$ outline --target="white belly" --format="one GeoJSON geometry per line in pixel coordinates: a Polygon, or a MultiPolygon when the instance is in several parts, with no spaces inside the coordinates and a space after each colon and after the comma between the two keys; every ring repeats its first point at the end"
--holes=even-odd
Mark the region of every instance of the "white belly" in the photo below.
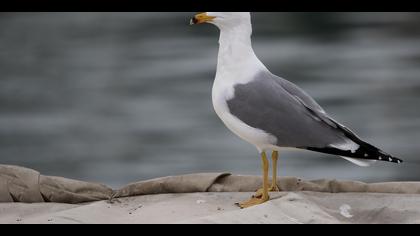
{"type": "Polygon", "coordinates": [[[267,133],[262,130],[254,128],[246,124],[236,117],[229,112],[229,109],[226,101],[230,99],[234,96],[234,92],[233,87],[225,82],[223,83],[218,83],[219,80],[216,79],[213,87],[212,96],[213,103],[214,109],[217,114],[229,130],[244,140],[254,145],[261,152],[270,149],[278,149],[273,145],[278,141],[275,137],[267,133]]]}

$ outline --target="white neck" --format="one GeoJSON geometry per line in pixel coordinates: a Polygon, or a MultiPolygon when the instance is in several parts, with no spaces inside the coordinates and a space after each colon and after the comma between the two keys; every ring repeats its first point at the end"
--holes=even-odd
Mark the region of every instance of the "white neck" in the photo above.
{"type": "Polygon", "coordinates": [[[217,72],[220,73],[227,71],[235,70],[235,68],[244,70],[248,66],[254,65],[253,67],[257,66],[262,68],[266,68],[264,66],[256,56],[252,47],[251,37],[252,33],[252,28],[250,24],[243,24],[236,27],[230,27],[228,28],[220,27],[219,51],[218,58],[217,72]]]}

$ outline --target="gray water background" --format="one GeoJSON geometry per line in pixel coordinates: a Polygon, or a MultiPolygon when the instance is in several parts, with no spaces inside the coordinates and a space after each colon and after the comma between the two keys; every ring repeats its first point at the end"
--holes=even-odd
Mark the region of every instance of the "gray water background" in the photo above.
{"type": "MultiPolygon", "coordinates": [[[[193,13],[0,13],[0,163],[20,165],[36,169],[46,174],[99,182],[117,186],[133,181],[163,176],[199,172],[231,172],[237,174],[260,174],[260,160],[254,147],[241,140],[228,131],[214,113],[211,102],[211,89],[216,67],[218,30],[212,25],[189,26],[188,22],[193,13]]],[[[370,168],[360,168],[334,156],[302,151],[285,151],[281,153],[279,171],[281,175],[298,176],[309,179],[330,178],[375,181],[420,180],[420,13],[254,13],[253,17],[254,29],[254,50],[272,72],[286,78],[302,87],[322,105],[330,115],[351,128],[367,141],[405,160],[403,165],[379,163],[370,168]]]]}

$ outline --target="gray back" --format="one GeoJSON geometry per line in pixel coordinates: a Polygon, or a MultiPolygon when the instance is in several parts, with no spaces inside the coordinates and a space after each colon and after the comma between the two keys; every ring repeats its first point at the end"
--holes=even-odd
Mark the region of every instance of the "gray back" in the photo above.
{"type": "Polygon", "coordinates": [[[329,118],[321,107],[308,95],[302,90],[292,83],[274,75],[268,72],[261,72],[256,75],[254,80],[249,83],[237,85],[235,87],[234,97],[226,102],[232,114],[248,125],[274,135],[277,139],[276,145],[282,147],[296,147],[300,148],[313,147],[323,148],[331,144],[344,143],[347,139],[342,132],[338,130],[333,122],[329,122],[329,118]]]}

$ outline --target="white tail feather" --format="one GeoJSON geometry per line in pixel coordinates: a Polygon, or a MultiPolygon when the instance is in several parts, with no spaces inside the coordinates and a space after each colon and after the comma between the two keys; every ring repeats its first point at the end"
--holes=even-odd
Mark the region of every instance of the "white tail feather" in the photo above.
{"type": "Polygon", "coordinates": [[[363,167],[368,167],[377,162],[376,160],[364,160],[352,158],[346,157],[341,157],[344,159],[356,165],[363,167]]]}

